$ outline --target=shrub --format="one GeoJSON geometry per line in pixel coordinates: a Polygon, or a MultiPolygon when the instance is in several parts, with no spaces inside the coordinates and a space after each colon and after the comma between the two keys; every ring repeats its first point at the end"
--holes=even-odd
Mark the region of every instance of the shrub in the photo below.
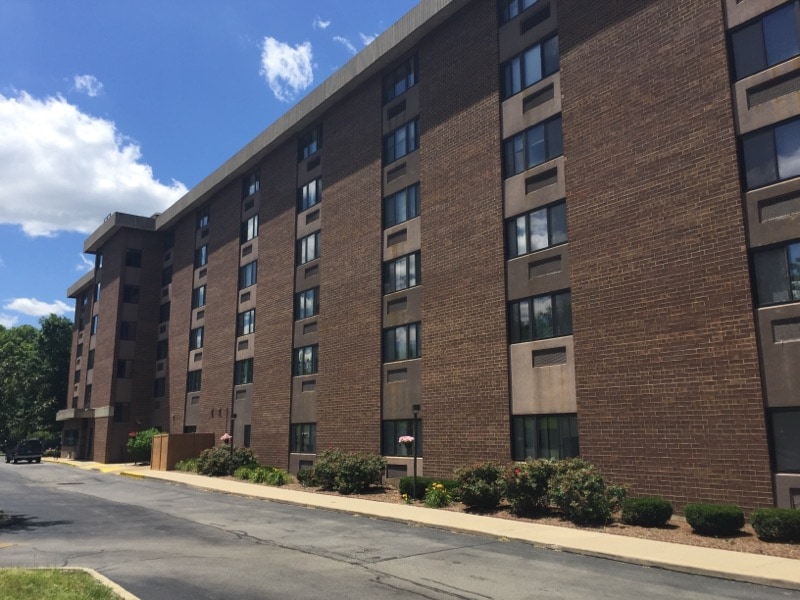
{"type": "Polygon", "coordinates": [[[673,513],[673,507],[669,501],[661,497],[644,497],[640,498],[629,498],[623,501],[622,506],[621,519],[624,524],[634,525],[644,527],[662,527],[669,521],[673,513]]]}
{"type": "Polygon", "coordinates": [[[60,454],[61,452],[59,448],[48,448],[43,452],[42,456],[45,457],[56,458],[60,458],[60,454]]]}
{"type": "Polygon", "coordinates": [[[280,486],[286,484],[289,479],[289,475],[281,469],[267,466],[257,466],[252,469],[252,473],[249,480],[254,483],[263,484],[274,486],[280,486]]]}
{"type": "Polygon", "coordinates": [[[300,469],[296,475],[297,480],[301,485],[305,487],[309,487],[317,485],[314,467],[306,467],[300,469]]]}
{"type": "Polygon", "coordinates": [[[607,523],[611,518],[612,510],[605,483],[601,473],[588,463],[579,459],[569,459],[561,462],[566,464],[557,463],[554,474],[550,481],[549,490],[549,496],[551,500],[561,512],[564,518],[576,524],[589,524],[594,525],[607,523]]]}
{"type": "Polygon", "coordinates": [[[450,494],[443,483],[437,482],[433,482],[426,490],[424,498],[424,505],[431,508],[442,508],[450,505],[452,501],[450,494]]]}
{"type": "Polygon", "coordinates": [[[414,480],[413,476],[406,476],[399,479],[398,490],[401,496],[407,496],[408,498],[423,499],[428,487],[437,482],[441,483],[445,488],[450,496],[452,501],[456,501],[458,498],[457,489],[459,484],[456,480],[450,479],[436,479],[432,477],[422,476],[417,476],[417,484],[416,495],[414,492],[414,480]]]}
{"type": "Polygon", "coordinates": [[[139,462],[146,462],[150,460],[151,456],[153,439],[154,435],[159,434],[159,430],[155,428],[150,428],[143,431],[130,433],[127,443],[127,450],[134,463],[139,462]]]}
{"type": "Polygon", "coordinates": [[[728,536],[736,534],[744,525],[745,520],[743,511],[736,505],[697,503],[685,505],[684,514],[687,521],[694,531],[703,535],[722,536],[728,536]]]}
{"type": "Polygon", "coordinates": [[[197,472],[203,475],[216,476],[224,476],[233,474],[239,467],[248,465],[252,466],[256,464],[255,458],[253,453],[249,448],[243,447],[235,447],[232,453],[229,445],[224,445],[204,450],[200,455],[197,462],[197,472]]]}
{"type": "Polygon", "coordinates": [[[334,449],[324,451],[319,454],[313,468],[313,479],[317,485],[326,490],[336,490],[336,479],[342,459],[344,453],[340,450],[334,449]]]}
{"type": "Polygon", "coordinates": [[[342,494],[360,493],[366,490],[370,485],[380,483],[383,472],[386,467],[386,460],[384,456],[361,453],[346,453],[340,450],[328,450],[321,452],[313,468],[313,480],[324,489],[337,491],[342,494]]]}
{"type": "Polygon", "coordinates": [[[182,461],[178,461],[175,466],[175,470],[186,472],[192,472],[197,473],[198,467],[198,458],[190,458],[182,461]]]}
{"type": "Polygon", "coordinates": [[[606,484],[606,493],[612,513],[619,511],[627,497],[628,490],[626,486],[613,484],[606,484]]]}
{"type": "Polygon", "coordinates": [[[252,476],[254,471],[254,467],[250,466],[240,466],[234,471],[233,476],[237,478],[242,480],[249,481],[252,476]]]}
{"type": "Polygon", "coordinates": [[[461,501],[470,509],[478,511],[489,511],[497,508],[504,495],[503,467],[497,463],[489,461],[484,463],[462,468],[456,471],[456,478],[461,501]]]}
{"type": "Polygon", "coordinates": [[[755,510],[751,516],[751,523],[760,540],[772,542],[800,542],[800,509],[763,508],[755,510]]]}
{"type": "Polygon", "coordinates": [[[507,498],[511,506],[511,511],[518,515],[533,515],[547,508],[549,501],[548,495],[549,481],[554,472],[555,464],[551,459],[530,459],[529,460],[512,464],[504,471],[504,478],[507,498]]]}

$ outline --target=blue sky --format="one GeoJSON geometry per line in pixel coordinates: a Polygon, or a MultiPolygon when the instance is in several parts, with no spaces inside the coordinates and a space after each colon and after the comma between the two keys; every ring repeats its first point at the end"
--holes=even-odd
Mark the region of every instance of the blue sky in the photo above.
{"type": "Polygon", "coordinates": [[[84,239],[113,211],[148,215],[163,210],[220,165],[417,4],[417,0],[178,0],[171,2],[148,0],[0,0],[0,325],[37,324],[39,318],[52,312],[71,317],[73,301],[66,297],[66,289],[92,266],[82,251],[84,239]]]}

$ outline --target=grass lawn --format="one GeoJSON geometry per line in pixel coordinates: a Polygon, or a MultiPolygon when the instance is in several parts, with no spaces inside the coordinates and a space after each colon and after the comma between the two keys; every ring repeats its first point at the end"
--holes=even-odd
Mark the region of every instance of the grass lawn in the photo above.
{"type": "Polygon", "coordinates": [[[96,580],[88,573],[81,571],[50,569],[0,569],[0,598],[5,598],[17,600],[119,600],[119,596],[96,580]]]}

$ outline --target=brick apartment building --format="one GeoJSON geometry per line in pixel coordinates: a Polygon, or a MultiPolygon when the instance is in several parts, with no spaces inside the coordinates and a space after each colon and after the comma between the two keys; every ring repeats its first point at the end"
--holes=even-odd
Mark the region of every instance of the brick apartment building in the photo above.
{"type": "Polygon", "coordinates": [[[414,408],[418,407],[421,470],[446,477],[458,466],[489,459],[582,455],[636,494],[662,494],[680,505],[695,500],[735,502],[745,507],[800,504],[800,0],[425,0],[172,207],[151,217],[112,213],[86,241],[84,251],[96,256],[96,269],[69,288],[76,301],[72,395],[63,411],[63,453],[105,462],[122,461],[129,431],[151,425],[171,433],[232,431],[235,443],[249,445],[263,462],[296,470],[327,448],[386,454],[391,475],[405,474],[411,459],[397,437],[414,433],[414,408]]]}

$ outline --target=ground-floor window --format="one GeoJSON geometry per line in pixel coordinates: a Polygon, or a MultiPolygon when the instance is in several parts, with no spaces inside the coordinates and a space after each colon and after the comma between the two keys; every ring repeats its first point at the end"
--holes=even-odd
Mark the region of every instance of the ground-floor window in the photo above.
{"type": "Polygon", "coordinates": [[[290,442],[291,453],[316,453],[316,423],[291,424],[290,442]]]}
{"type": "Polygon", "coordinates": [[[776,472],[800,472],[800,408],[789,408],[785,409],[773,409],[770,413],[772,436],[772,447],[776,472]]]}
{"type": "Polygon", "coordinates": [[[405,419],[403,420],[384,420],[382,423],[382,454],[385,456],[414,456],[414,451],[413,444],[408,446],[399,442],[400,436],[413,436],[417,445],[417,456],[421,457],[423,453],[422,434],[422,429],[421,420],[417,420],[416,433],[414,430],[414,419],[405,419]]]}
{"type": "Polygon", "coordinates": [[[559,459],[578,456],[579,452],[577,420],[577,414],[561,414],[557,415],[536,415],[514,416],[512,422],[513,434],[513,459],[519,461],[529,458],[546,458],[559,459]]]}

